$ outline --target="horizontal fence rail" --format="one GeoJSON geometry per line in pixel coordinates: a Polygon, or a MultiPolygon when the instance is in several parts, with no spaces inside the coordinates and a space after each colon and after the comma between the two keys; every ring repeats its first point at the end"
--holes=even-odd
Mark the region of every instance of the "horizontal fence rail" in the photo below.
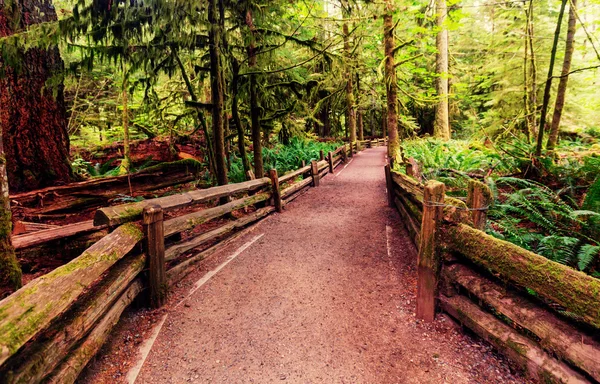
{"type": "Polygon", "coordinates": [[[132,203],[98,209],[93,221],[39,231],[37,239],[27,237],[15,243],[23,249],[59,244],[68,240],[81,241],[77,246],[91,242],[90,246],[77,257],[47,274],[33,280],[19,290],[0,302],[0,383],[74,382],[90,359],[96,354],[127,307],[144,291],[143,299],[150,307],[160,307],[166,300],[169,286],[176,283],[193,270],[196,264],[225,247],[245,233],[244,228],[281,209],[311,186],[318,186],[320,179],[361,148],[361,143],[345,144],[295,171],[279,176],[276,170],[269,171],[268,177],[132,203]],[[191,232],[203,224],[236,211],[251,208],[250,212],[237,219],[230,219],[216,228],[197,234],[191,232]],[[229,202],[211,207],[201,205],[226,197],[229,202]],[[183,232],[191,233],[183,241],[178,235],[183,232]]]}
{"type": "Polygon", "coordinates": [[[517,364],[533,379],[545,382],[568,383],[600,382],[600,343],[597,337],[600,326],[600,280],[484,233],[487,207],[492,203],[491,193],[485,184],[474,180],[469,182],[466,203],[445,195],[444,184],[434,181],[423,184],[412,176],[418,174],[415,161],[406,164],[406,174],[391,170],[388,163],[385,168],[389,205],[396,208],[418,251],[418,273],[417,318],[432,322],[437,307],[446,312],[494,346],[517,364]],[[527,295],[525,288],[535,291],[536,296],[527,295]]]}

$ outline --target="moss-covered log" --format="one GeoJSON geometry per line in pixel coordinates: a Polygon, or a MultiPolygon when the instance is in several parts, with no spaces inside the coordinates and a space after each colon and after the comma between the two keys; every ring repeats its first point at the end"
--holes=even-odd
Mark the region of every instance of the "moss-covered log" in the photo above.
{"type": "Polygon", "coordinates": [[[78,296],[114,264],[135,247],[143,236],[141,231],[132,224],[127,224],[118,228],[84,252],[81,256],[43,276],[32,281],[10,296],[0,302],[0,366],[4,362],[37,333],[48,326],[53,320],[71,306],[78,296]]]}
{"type": "Polygon", "coordinates": [[[508,289],[483,277],[464,265],[455,264],[444,268],[444,274],[449,280],[457,283],[476,297],[480,301],[493,308],[495,312],[499,314],[521,329],[525,330],[537,338],[542,348],[561,359],[584,371],[600,383],[600,343],[590,336],[580,331],[565,321],[527,299],[508,289]]]}
{"type": "Polygon", "coordinates": [[[169,211],[223,197],[255,190],[268,186],[271,183],[268,177],[257,179],[235,184],[231,184],[205,189],[192,191],[184,193],[153,199],[151,199],[136,203],[126,204],[99,209],[96,213],[94,220],[94,225],[108,225],[112,226],[127,222],[141,219],[142,212],[144,207],[157,204],[162,207],[164,211],[169,211]]]}
{"type": "Polygon", "coordinates": [[[541,383],[567,383],[576,384],[590,383],[583,376],[564,364],[551,357],[531,340],[519,334],[513,329],[503,323],[492,315],[483,311],[479,307],[463,296],[446,297],[442,296],[439,301],[442,309],[496,348],[519,366],[526,375],[541,383]]]}
{"type": "Polygon", "coordinates": [[[311,177],[303,180],[293,184],[290,186],[286,188],[281,191],[282,198],[285,199],[293,195],[303,189],[311,185],[312,181],[311,177]]]}
{"type": "Polygon", "coordinates": [[[92,328],[106,313],[115,301],[144,268],[145,264],[145,255],[137,255],[130,258],[126,258],[116,265],[100,283],[78,300],[74,307],[66,313],[47,330],[38,336],[35,343],[29,343],[15,355],[0,367],[0,377],[6,378],[1,382],[14,383],[29,383],[40,382],[53,371],[71,350],[92,328]]]}
{"type": "Polygon", "coordinates": [[[450,249],[459,253],[476,263],[490,270],[504,279],[512,281],[519,285],[533,290],[542,296],[563,306],[569,311],[581,317],[588,323],[600,329],[600,280],[531,252],[511,243],[497,239],[467,225],[462,224],[444,226],[443,235],[444,241],[450,249]]]}
{"type": "Polygon", "coordinates": [[[118,322],[123,312],[133,301],[143,289],[143,284],[141,279],[136,279],[120,297],[109,311],[95,327],[76,350],[72,351],[65,360],[47,381],[48,383],[63,384],[67,384],[74,383],[81,372],[93,356],[97,353],[109,336],[111,331],[118,322]]]}
{"type": "Polygon", "coordinates": [[[260,193],[233,201],[229,203],[212,208],[202,210],[171,219],[164,222],[164,232],[165,236],[170,236],[177,233],[192,229],[213,219],[224,215],[236,210],[268,200],[271,196],[271,193],[260,193]]]}

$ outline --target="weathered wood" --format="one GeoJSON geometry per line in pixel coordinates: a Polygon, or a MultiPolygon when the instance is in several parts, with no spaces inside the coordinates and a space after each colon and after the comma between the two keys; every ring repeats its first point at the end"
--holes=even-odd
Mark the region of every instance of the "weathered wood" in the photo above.
{"type": "Polygon", "coordinates": [[[414,220],[408,213],[405,207],[400,200],[396,197],[394,201],[395,206],[401,216],[413,243],[418,250],[420,245],[419,242],[420,228],[414,220]]]}
{"type": "Polygon", "coordinates": [[[105,226],[94,226],[93,220],[88,221],[42,230],[32,233],[23,235],[13,236],[12,241],[15,249],[19,249],[33,247],[44,243],[77,235],[101,230],[107,227],[105,226]]]}
{"type": "Polygon", "coordinates": [[[321,171],[320,171],[319,175],[319,179],[321,179],[327,175],[329,171],[328,167],[326,167],[321,171]]]}
{"type": "Polygon", "coordinates": [[[274,211],[274,207],[264,207],[251,213],[208,232],[203,233],[200,235],[175,244],[167,248],[165,254],[165,261],[171,261],[179,257],[188,251],[201,246],[210,242],[224,237],[235,230],[244,227],[261,219],[274,211]]]}
{"type": "Polygon", "coordinates": [[[166,237],[188,230],[190,230],[213,219],[224,215],[239,209],[267,200],[271,197],[271,193],[261,193],[245,197],[219,206],[194,212],[171,219],[164,222],[164,232],[166,237]]]}
{"type": "Polygon", "coordinates": [[[60,226],[56,225],[39,223],[31,222],[20,221],[16,221],[13,225],[13,230],[12,232],[13,236],[19,235],[46,230],[59,228],[60,226]]]}
{"type": "Polygon", "coordinates": [[[306,167],[307,165],[306,166],[306,161],[304,160],[302,160],[301,163],[302,168],[306,167]]]}
{"type": "Polygon", "coordinates": [[[335,160],[335,157],[334,159],[334,169],[338,167],[342,162],[342,160],[341,159],[335,160]]]}
{"type": "Polygon", "coordinates": [[[71,350],[106,313],[114,302],[144,268],[146,261],[145,255],[142,254],[127,258],[118,263],[98,285],[88,293],[79,298],[73,308],[63,315],[59,321],[36,337],[36,342],[27,344],[0,367],[0,377],[9,378],[8,383],[26,383],[41,382],[48,374],[52,372],[71,350]]]}
{"type": "Polygon", "coordinates": [[[76,350],[71,352],[66,359],[47,381],[48,383],[63,384],[67,384],[74,383],[81,372],[106,341],[112,330],[119,320],[123,312],[134,300],[143,289],[143,284],[141,279],[136,279],[122,295],[76,350]]]}
{"type": "Polygon", "coordinates": [[[152,308],[159,308],[165,304],[167,296],[165,253],[163,217],[163,209],[158,205],[152,205],[144,207],[143,214],[144,250],[147,256],[148,264],[149,303],[152,308]]]}
{"type": "Polygon", "coordinates": [[[386,183],[386,188],[388,199],[388,205],[393,207],[394,203],[394,186],[392,181],[390,169],[390,165],[386,164],[384,168],[386,183]]]}
{"type": "Polygon", "coordinates": [[[423,197],[423,184],[417,181],[410,177],[395,171],[391,170],[392,180],[402,189],[408,193],[412,194],[418,201],[422,201],[423,197]]]}
{"type": "Polygon", "coordinates": [[[487,185],[481,182],[474,180],[469,180],[468,186],[467,205],[471,209],[472,215],[473,227],[480,230],[484,230],[486,225],[488,207],[492,203],[493,199],[491,191],[487,185]]]}
{"type": "Polygon", "coordinates": [[[312,183],[312,179],[306,179],[295,183],[288,187],[282,190],[281,194],[283,199],[285,199],[299,191],[311,185],[312,183]]]}
{"type": "Polygon", "coordinates": [[[269,172],[269,178],[271,179],[272,187],[272,192],[273,204],[277,212],[282,212],[282,206],[280,190],[280,184],[277,173],[277,169],[270,169],[269,172]]]}
{"type": "Polygon", "coordinates": [[[79,257],[43,276],[32,281],[11,295],[0,302],[0,364],[2,364],[25,343],[73,304],[78,296],[110,267],[135,247],[143,236],[142,232],[132,224],[127,224],[118,228],[87,250],[79,257]]]}
{"type": "Polygon", "coordinates": [[[324,151],[322,150],[320,150],[319,157],[320,157],[320,161],[321,161],[325,160],[324,151]]]}
{"type": "Polygon", "coordinates": [[[344,146],[343,145],[341,153],[342,159],[343,162],[346,163],[348,158],[347,151],[346,152],[346,147],[344,146]]]}
{"type": "Polygon", "coordinates": [[[271,180],[267,177],[257,179],[235,184],[229,184],[206,189],[192,191],[184,193],[147,200],[140,202],[109,207],[107,207],[97,210],[94,219],[94,225],[108,225],[112,226],[131,221],[141,220],[142,212],[145,206],[156,204],[161,206],[165,212],[223,197],[255,190],[262,188],[270,184],[271,180]]]}
{"type": "Polygon", "coordinates": [[[298,176],[303,175],[306,173],[310,172],[311,168],[310,165],[308,166],[304,166],[296,171],[290,172],[280,177],[279,176],[279,180],[280,184],[288,182],[288,181],[296,179],[298,176]]]}
{"type": "Polygon", "coordinates": [[[312,162],[311,160],[311,169],[312,183],[313,187],[318,187],[319,185],[319,181],[318,166],[317,162],[313,160],[312,162]]]}
{"type": "Polygon", "coordinates": [[[415,221],[416,220],[419,224],[422,220],[423,205],[422,201],[419,201],[414,198],[414,195],[405,192],[396,187],[394,190],[394,195],[400,200],[407,211],[415,221]]]}
{"type": "Polygon", "coordinates": [[[317,162],[318,168],[319,172],[320,171],[328,167],[328,162],[325,160],[317,162]]]}
{"type": "Polygon", "coordinates": [[[332,173],[334,172],[333,159],[333,153],[330,151],[328,154],[328,161],[330,173],[332,173]]]}
{"type": "MultiPolygon", "coordinates": [[[[253,228],[251,227],[236,233],[224,240],[184,261],[167,271],[167,278],[169,285],[174,284],[182,279],[195,268],[196,264],[224,248],[240,237],[246,234],[246,233],[253,228]]],[[[265,207],[255,213],[255,221],[267,215],[276,209],[270,205],[269,207],[265,207]]]]}
{"type": "Polygon", "coordinates": [[[550,383],[590,383],[584,377],[564,364],[549,356],[531,340],[519,334],[514,330],[490,314],[483,311],[469,300],[463,296],[446,297],[442,296],[439,301],[442,309],[496,348],[519,366],[526,375],[539,382],[550,383]]]}
{"type": "Polygon", "coordinates": [[[418,272],[417,301],[416,314],[417,318],[429,322],[433,321],[435,316],[435,301],[437,294],[438,279],[440,264],[438,249],[439,225],[442,218],[443,210],[440,205],[444,203],[445,188],[444,184],[436,181],[430,181],[425,185],[424,192],[424,202],[423,215],[420,232],[418,260],[418,272]]]}
{"type": "Polygon", "coordinates": [[[455,264],[444,268],[443,272],[449,281],[454,281],[472,294],[481,302],[485,304],[520,328],[526,330],[537,338],[541,347],[553,355],[584,371],[600,383],[600,342],[580,331],[565,321],[518,294],[480,275],[466,266],[459,264],[455,264]]]}
{"type": "Polygon", "coordinates": [[[477,264],[489,269],[497,276],[533,290],[538,294],[561,305],[571,312],[579,316],[585,321],[596,328],[600,328],[600,280],[526,250],[506,241],[497,239],[465,224],[444,225],[442,231],[444,243],[448,248],[461,254],[477,264]]]}

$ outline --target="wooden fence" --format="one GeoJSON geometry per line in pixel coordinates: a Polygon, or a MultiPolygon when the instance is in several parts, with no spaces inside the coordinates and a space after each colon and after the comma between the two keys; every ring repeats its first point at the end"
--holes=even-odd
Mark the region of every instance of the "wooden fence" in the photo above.
{"type": "Polygon", "coordinates": [[[485,225],[487,207],[493,202],[487,185],[477,181],[469,181],[467,203],[445,195],[444,183],[430,181],[424,185],[413,177],[414,168],[407,164],[407,175],[394,171],[387,165],[385,170],[389,204],[396,207],[418,251],[417,317],[428,322],[434,319],[436,308],[443,310],[491,344],[515,363],[530,377],[543,383],[587,383],[600,381],[600,280],[504,241],[495,238],[482,231],[485,225]]]}
{"type": "Polygon", "coordinates": [[[79,256],[49,273],[34,280],[0,302],[0,383],[73,383],[89,360],[97,353],[124,311],[136,298],[153,307],[159,307],[164,303],[168,293],[168,287],[185,277],[200,261],[220,250],[244,233],[241,229],[263,218],[274,211],[279,211],[305,188],[319,185],[320,179],[357,151],[361,144],[343,145],[334,152],[320,154],[320,160],[279,177],[276,170],[270,170],[267,177],[241,183],[188,192],[135,203],[97,209],[92,228],[103,228],[107,233],[79,256]],[[209,231],[180,240],[179,234],[191,231],[209,221],[250,206],[256,207],[252,212],[209,231]],[[217,199],[227,199],[223,204],[208,208],[198,206],[217,199]],[[203,246],[202,252],[189,252],[203,246]]]}

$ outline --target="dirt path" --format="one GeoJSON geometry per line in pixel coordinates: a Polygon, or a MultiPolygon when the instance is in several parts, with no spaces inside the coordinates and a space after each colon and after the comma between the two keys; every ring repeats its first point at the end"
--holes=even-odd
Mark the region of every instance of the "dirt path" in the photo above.
{"type": "Polygon", "coordinates": [[[233,383],[489,383],[521,383],[525,380],[510,373],[507,362],[492,353],[486,345],[465,335],[443,314],[431,325],[420,324],[414,318],[416,283],[415,272],[416,252],[401,225],[399,215],[387,206],[383,168],[385,148],[362,151],[345,169],[341,167],[286,208],[282,214],[276,214],[265,220],[223,252],[218,262],[230,261],[208,280],[199,272],[190,278],[191,284],[198,280],[193,292],[179,292],[166,311],[165,321],[139,373],[130,369],[129,377],[139,383],[177,383],[188,382],[233,383]]]}

